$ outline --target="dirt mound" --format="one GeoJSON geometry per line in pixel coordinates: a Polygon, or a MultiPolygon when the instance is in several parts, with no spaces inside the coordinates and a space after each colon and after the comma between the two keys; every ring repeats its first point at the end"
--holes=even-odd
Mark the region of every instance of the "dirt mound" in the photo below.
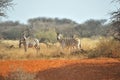
{"type": "Polygon", "coordinates": [[[0,75],[3,76],[4,76],[9,72],[18,68],[21,68],[28,72],[34,73],[34,72],[38,73],[36,75],[37,80],[119,80],[120,78],[120,59],[81,59],[79,60],[14,60],[10,60],[0,61],[0,75]]]}

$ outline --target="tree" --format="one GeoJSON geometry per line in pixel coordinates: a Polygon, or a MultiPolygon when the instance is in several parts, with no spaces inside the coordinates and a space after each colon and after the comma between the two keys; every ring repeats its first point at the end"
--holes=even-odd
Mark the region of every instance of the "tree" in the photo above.
{"type": "MultiPolygon", "coordinates": [[[[111,13],[112,17],[111,16],[112,22],[112,24],[113,28],[112,26],[113,37],[118,40],[120,41],[120,6],[117,10],[111,13]]],[[[120,4],[120,0],[112,0],[118,3],[119,4],[120,4]]]]}
{"type": "Polygon", "coordinates": [[[0,0],[0,17],[5,17],[6,15],[6,10],[10,9],[9,8],[10,6],[11,8],[13,4],[12,1],[14,0],[0,0]]]}

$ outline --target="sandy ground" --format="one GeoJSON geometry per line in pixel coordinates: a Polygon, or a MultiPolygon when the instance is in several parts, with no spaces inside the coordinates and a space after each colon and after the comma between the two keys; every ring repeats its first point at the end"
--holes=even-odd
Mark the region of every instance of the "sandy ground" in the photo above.
{"type": "Polygon", "coordinates": [[[7,75],[8,72],[16,69],[17,68],[21,68],[25,70],[26,71],[33,73],[37,73],[36,76],[36,80],[120,80],[120,59],[113,59],[101,58],[99,59],[88,59],[66,60],[1,60],[0,63],[0,75],[3,76],[7,75]]]}

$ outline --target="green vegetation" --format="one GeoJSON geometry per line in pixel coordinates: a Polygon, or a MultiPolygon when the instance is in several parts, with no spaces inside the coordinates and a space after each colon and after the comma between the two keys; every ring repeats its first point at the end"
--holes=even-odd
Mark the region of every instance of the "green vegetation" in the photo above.
{"type": "MultiPolygon", "coordinates": [[[[0,22],[0,49],[1,47],[0,54],[0,59],[15,59],[42,58],[72,58],[74,57],[81,58],[81,54],[84,54],[82,55],[83,59],[85,57],[91,58],[96,57],[113,57],[115,58],[120,57],[120,49],[119,51],[120,44],[119,46],[120,36],[120,9],[118,9],[118,10],[112,13],[112,22],[108,24],[106,19],[96,20],[92,19],[88,20],[83,23],[80,24],[76,22],[69,19],[64,18],[62,19],[56,18],[52,18],[40,17],[36,18],[28,19],[28,23],[26,24],[19,23],[18,21],[13,22],[13,21],[0,22]],[[38,38],[41,42],[39,43],[47,43],[40,46],[42,47],[41,50],[40,54],[35,55],[33,54],[35,53],[30,51],[31,54],[24,54],[23,50],[20,50],[18,47],[18,41],[17,42],[17,47],[15,46],[16,44],[13,45],[13,43],[9,45],[8,43],[2,43],[2,40],[20,40],[20,36],[23,31],[26,31],[27,35],[38,38]],[[80,51],[73,51],[72,54],[67,55],[62,52],[58,49],[61,47],[55,44],[57,44],[56,33],[61,33],[66,37],[71,37],[75,35],[77,35],[77,37],[81,38],[82,50],[80,51]],[[113,39],[106,38],[106,39],[103,37],[110,37],[112,36],[119,41],[117,41],[113,39]],[[101,38],[101,39],[98,38],[102,37],[101,38]],[[87,40],[84,39],[87,38],[87,40]],[[46,45],[47,47],[47,48],[45,47],[46,45]],[[9,52],[6,51],[9,50],[9,52]],[[48,48],[49,45],[49,50],[48,48]]],[[[2,13],[2,10],[5,11],[7,8],[13,5],[12,0],[3,0],[5,1],[0,0],[0,4],[2,4],[0,7],[0,16],[4,16],[7,14],[4,12],[2,13]]],[[[112,0],[115,1],[120,2],[120,0],[112,0]]],[[[66,53],[69,53],[67,50],[66,53]]]]}
{"type": "Polygon", "coordinates": [[[18,39],[19,39],[20,33],[22,33],[24,31],[28,31],[28,35],[31,35],[37,37],[39,39],[44,38],[49,39],[50,42],[55,42],[56,40],[56,33],[58,32],[63,34],[64,36],[69,37],[74,36],[72,35],[77,35],[79,37],[84,37],[101,36],[107,36],[109,34],[108,31],[110,28],[111,27],[110,24],[105,24],[106,20],[92,20],[92,19],[87,21],[82,24],[79,24],[74,21],[73,21],[69,19],[63,19],[53,18],[55,19],[51,18],[40,18],[42,17],[38,18],[30,19],[28,21],[28,24],[25,25],[20,23],[16,21],[16,22],[11,21],[1,22],[0,25],[0,38],[9,39],[13,39],[11,40],[18,39]]]}

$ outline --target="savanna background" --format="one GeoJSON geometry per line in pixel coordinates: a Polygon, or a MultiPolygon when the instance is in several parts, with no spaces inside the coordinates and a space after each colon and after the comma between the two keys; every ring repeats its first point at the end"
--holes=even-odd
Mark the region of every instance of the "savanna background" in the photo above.
{"type": "MultiPolygon", "coordinates": [[[[120,63],[120,11],[119,6],[118,9],[110,13],[110,22],[106,19],[89,19],[83,22],[84,23],[79,23],[71,19],[66,18],[62,18],[56,17],[57,18],[45,17],[40,17],[32,18],[28,19],[26,24],[15,21],[10,20],[6,21],[0,21],[0,76],[0,80],[81,80],[79,79],[86,80],[119,80],[119,78],[120,68],[119,70],[120,63]],[[40,50],[37,54],[34,48],[29,48],[27,52],[24,51],[23,46],[19,49],[19,44],[20,34],[24,31],[26,31],[27,35],[31,36],[32,37],[36,37],[40,42],[40,50]],[[78,50],[71,48],[71,50],[67,49],[61,49],[61,45],[60,44],[57,40],[57,33],[60,33],[64,35],[64,37],[70,38],[75,35],[76,36],[81,40],[81,50],[78,50]]],[[[10,8],[8,7],[14,8],[15,4],[14,6],[13,0],[0,0],[0,18],[5,17],[7,16],[6,11],[10,8]]],[[[110,2],[112,2],[118,4],[120,3],[120,0],[114,0],[110,2]]]]}

